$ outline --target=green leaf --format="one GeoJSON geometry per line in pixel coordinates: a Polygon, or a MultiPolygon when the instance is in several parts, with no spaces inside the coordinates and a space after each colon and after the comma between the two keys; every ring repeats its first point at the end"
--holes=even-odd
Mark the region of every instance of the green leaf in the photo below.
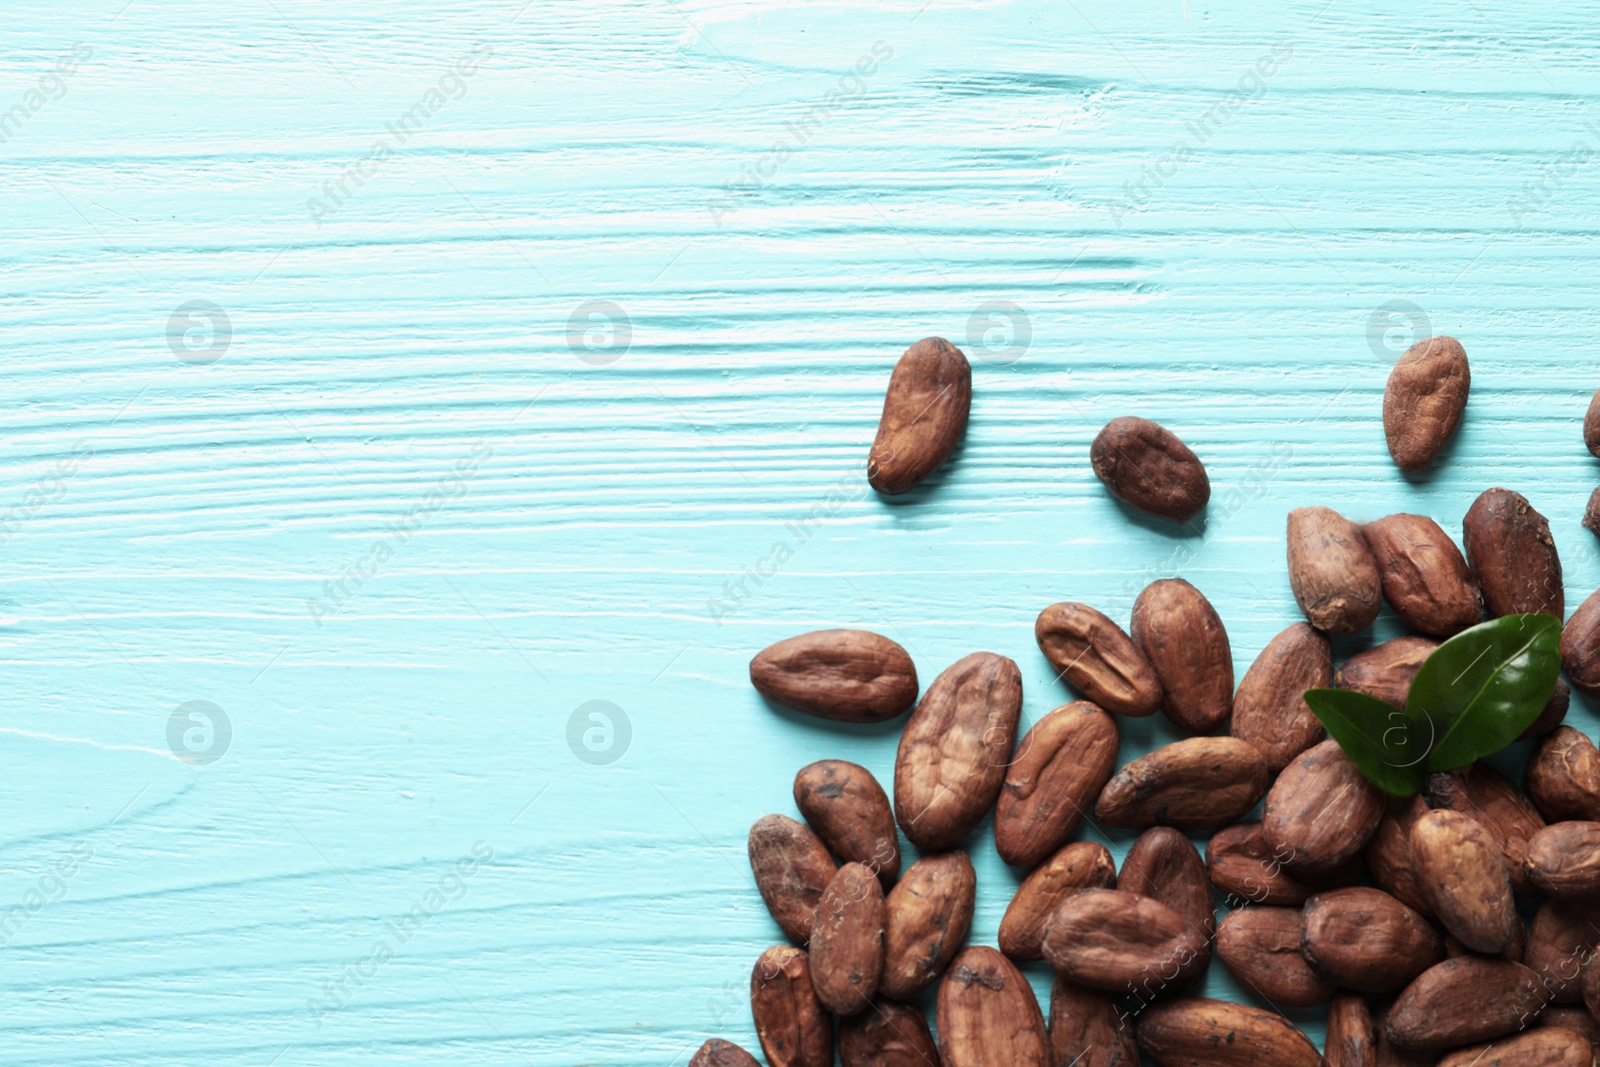
{"type": "Polygon", "coordinates": [[[1521,614],[1503,617],[1475,626],[1449,639],[1430,655],[1411,683],[1406,710],[1411,717],[1426,717],[1433,725],[1438,736],[1426,758],[1429,772],[1459,769],[1512,743],[1538,716],[1551,697],[1560,669],[1560,619],[1546,614],[1521,614]]]}
{"type": "Polygon", "coordinates": [[[1420,793],[1426,781],[1425,761],[1433,738],[1430,722],[1417,719],[1408,711],[1354,690],[1315,689],[1305,692],[1304,698],[1319,720],[1365,777],[1386,793],[1403,797],[1420,793]]]}

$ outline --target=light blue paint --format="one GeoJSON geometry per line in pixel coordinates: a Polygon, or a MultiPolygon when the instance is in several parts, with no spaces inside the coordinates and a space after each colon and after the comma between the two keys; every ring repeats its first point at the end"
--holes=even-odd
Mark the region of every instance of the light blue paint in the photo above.
{"type": "MultiPolygon", "coordinates": [[[[0,147],[5,409],[0,506],[28,512],[5,546],[0,638],[9,650],[0,904],[53,895],[3,946],[0,1059],[16,1065],[679,1064],[708,1035],[755,1045],[743,997],[751,961],[777,934],[749,882],[742,839],[759,814],[789,810],[793,770],[827,755],[861,761],[888,780],[897,729],[841,729],[771,713],[747,686],[746,660],[769,641],[818,626],[863,625],[904,641],[924,678],[980,647],[1020,661],[1029,722],[1067,698],[1030,639],[1037,610],[1068,597],[1125,615],[1148,577],[1180,572],[1210,595],[1229,626],[1239,671],[1295,613],[1281,562],[1283,514],[1319,502],[1364,519],[1405,508],[1435,515],[1453,534],[1475,493],[1494,483],[1521,489],[1553,520],[1573,605],[1600,581],[1594,543],[1577,522],[1597,474],[1577,427],[1596,380],[1595,163],[1596,58],[1573,31],[1597,12],[1526,5],[1199,5],[615,3],[316,5],[18,1],[7,9],[0,112],[21,102],[79,41],[94,52],[0,147]],[[965,449],[929,487],[892,504],[859,491],[720,627],[706,604],[838,485],[857,488],[889,368],[906,343],[936,332],[974,355],[976,402],[965,449]],[[1471,354],[1475,393],[1459,442],[1430,477],[1408,482],[1388,463],[1377,415],[1387,363],[1368,346],[1368,317],[1390,300],[1412,301],[1471,354]],[[1179,539],[1108,502],[1086,464],[1093,430],[1123,412],[1160,418],[1203,455],[1217,489],[1204,538],[1179,539]],[[318,228],[306,205],[481,42],[494,54],[318,228]],[[168,717],[188,700],[214,701],[232,723],[231,747],[211,766],[181,764],[167,750],[168,717]],[[633,739],[618,763],[596,767],[567,748],[568,716],[592,699],[624,708],[633,739]],[[631,344],[615,363],[582,363],[567,346],[568,317],[592,299],[625,309],[631,344]],[[166,336],[173,309],[195,299],[224,308],[233,338],[216,363],[181,362],[166,336]],[[478,846],[494,854],[380,967],[373,946],[478,846]],[[1022,308],[1033,342],[1015,364],[986,363],[976,310],[991,300],[1022,308]],[[1292,52],[1223,123],[1205,117],[1274,48],[1292,52]],[[350,964],[373,972],[319,1028],[307,1006],[350,964]],[[319,621],[306,606],[352,565],[374,573],[319,621]],[[442,485],[449,496],[408,539],[385,531],[442,485]],[[756,165],[774,172],[718,219],[728,183],[756,165]],[[840,81],[878,41],[894,52],[857,89],[840,81]],[[1147,164],[1169,173],[1116,217],[1147,164]],[[1220,128],[1177,162],[1173,145],[1209,120],[1220,128]],[[777,161],[797,120],[811,135],[777,161]]],[[[1014,883],[984,831],[972,843],[981,883],[974,941],[991,942],[1014,883]]],[[[1125,756],[1175,736],[1158,721],[1126,724],[1125,756]]],[[[1580,700],[1571,721],[1593,733],[1593,706],[1580,700]]],[[[1207,990],[1239,995],[1217,966],[1207,990]]]]}

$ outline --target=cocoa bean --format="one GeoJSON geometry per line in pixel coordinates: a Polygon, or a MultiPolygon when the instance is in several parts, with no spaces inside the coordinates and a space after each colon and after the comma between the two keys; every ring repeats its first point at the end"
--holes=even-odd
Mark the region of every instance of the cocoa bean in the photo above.
{"type": "Polygon", "coordinates": [[[868,458],[868,481],[877,492],[892,496],[909,491],[938,469],[960,445],[967,425],[972,398],[971,368],[964,354],[944,338],[928,337],[913,343],[900,358],[891,375],[877,432],[868,458]]]}
{"type": "Polygon", "coordinates": [[[1589,696],[1600,698],[1600,589],[1584,600],[1563,627],[1560,642],[1563,666],[1574,687],[1589,696]]]}
{"type": "Polygon", "coordinates": [[[869,1010],[841,1021],[839,1032],[839,1058],[841,1067],[939,1067],[938,1051],[922,1012],[916,1008],[881,998],[874,1002],[869,1010]]]}
{"type": "Polygon", "coordinates": [[[1049,1067],[1049,1050],[1043,1015],[1027,979],[1001,953],[984,945],[967,948],[954,960],[940,984],[937,1000],[938,1043],[943,1067],[1049,1067]]]}
{"type": "Polygon", "coordinates": [[[1002,952],[1018,963],[1041,959],[1044,928],[1060,902],[1084,888],[1111,888],[1117,883],[1115,862],[1106,847],[1094,842],[1076,842],[1067,845],[1022,881],[1005,912],[998,932],[998,944],[1002,952]]]}
{"type": "Polygon", "coordinates": [[[846,1016],[865,1010],[877,991],[883,967],[886,915],[883,889],[873,869],[861,863],[847,863],[838,870],[819,902],[809,947],[811,979],[818,998],[826,1008],[846,1016]]]}
{"type": "Polygon", "coordinates": [[[1222,620],[1206,597],[1191,584],[1180,579],[1161,579],[1146,587],[1137,599],[1132,611],[1131,636],[1152,666],[1163,694],[1161,707],[1169,719],[1189,733],[1208,734],[1226,725],[1231,712],[1234,686],[1234,671],[1230,645],[1222,620]]]}
{"type": "Polygon", "coordinates": [[[1502,853],[1486,827],[1469,815],[1442,809],[1421,817],[1410,830],[1410,845],[1424,894],[1444,927],[1470,950],[1491,955],[1502,952],[1511,944],[1520,923],[1502,853]]]}
{"type": "Polygon", "coordinates": [[[1404,621],[1424,634],[1447,638],[1481,621],[1483,611],[1482,594],[1462,552],[1444,530],[1431,518],[1404,513],[1392,515],[1366,524],[1361,528],[1379,566],[1382,594],[1404,621]]]}
{"type": "Polygon", "coordinates": [[[1356,994],[1342,993],[1333,998],[1329,1008],[1324,1053],[1326,1067],[1376,1067],[1378,1042],[1375,1023],[1365,999],[1356,994]]]}
{"type": "Polygon", "coordinates": [[[1311,875],[1289,871],[1284,864],[1288,854],[1278,855],[1262,836],[1259,822],[1251,822],[1230,827],[1217,833],[1207,845],[1206,856],[1207,871],[1213,886],[1234,898],[1234,904],[1251,903],[1279,906],[1299,906],[1320,890],[1355,884],[1361,880],[1363,866],[1357,861],[1325,875],[1311,875]]]}
{"type": "Polygon", "coordinates": [[[1470,371],[1466,355],[1458,340],[1444,335],[1417,341],[1397,360],[1386,385],[1383,407],[1383,424],[1390,454],[1398,467],[1408,473],[1420,472],[1431,465],[1460,426],[1470,390],[1470,371]]]}
{"type": "Polygon", "coordinates": [[[1146,1008],[1137,1026],[1138,1045],[1161,1067],[1263,1067],[1322,1067],[1322,1059],[1307,1037],[1282,1015],[1249,1006],[1208,999],[1182,999],[1146,1008]]]}
{"type": "Polygon", "coordinates": [[[1328,1002],[1334,996],[1335,986],[1313,970],[1301,952],[1302,912],[1294,908],[1251,906],[1228,913],[1217,926],[1216,954],[1244,987],[1253,991],[1270,1003],[1295,1007],[1306,1007],[1328,1002]]]}
{"type": "Polygon", "coordinates": [[[1061,706],[1040,719],[1024,736],[1008,769],[996,806],[994,831],[997,851],[1008,864],[1032,868],[1067,841],[1114,771],[1120,738],[1114,718],[1087,700],[1061,706]]]}
{"type": "Polygon", "coordinates": [[[1399,798],[1386,798],[1386,812],[1364,851],[1367,869],[1375,883],[1382,889],[1409,907],[1431,918],[1432,909],[1422,889],[1410,846],[1409,836],[1412,825],[1430,810],[1421,797],[1399,798]]]}
{"type": "Polygon", "coordinates": [[[845,862],[861,862],[873,868],[885,889],[892,885],[899,873],[901,862],[896,826],[887,795],[868,769],[843,760],[822,760],[804,767],[796,776],[793,789],[796,805],[814,831],[834,855],[845,862]]]}
{"type": "Polygon", "coordinates": [[[1402,636],[1355,654],[1340,668],[1335,677],[1335,686],[1363,693],[1398,707],[1403,707],[1413,679],[1429,655],[1440,646],[1438,642],[1426,637],[1402,636]]]}
{"type": "Polygon", "coordinates": [[[1463,1048],[1450,1053],[1439,1061],[1439,1067],[1593,1067],[1593,1049],[1582,1035],[1562,1028],[1541,1026],[1533,1030],[1486,1045],[1463,1048]]]}
{"type": "Polygon", "coordinates": [[[1287,855],[1286,865],[1292,869],[1314,872],[1331,872],[1357,855],[1375,831],[1386,809],[1382,793],[1364,776],[1333,739],[1326,740],[1303,753],[1288,765],[1265,795],[1261,823],[1263,839],[1279,854],[1287,855]]]}
{"type": "Polygon", "coordinates": [[[1430,796],[1435,807],[1443,807],[1472,816],[1484,824],[1501,848],[1514,891],[1519,898],[1531,896],[1535,891],[1525,867],[1529,842],[1533,835],[1545,826],[1544,820],[1518,787],[1508,779],[1481,761],[1459,771],[1431,775],[1428,784],[1430,796]]]}
{"type": "Polygon", "coordinates": [[[1125,856],[1116,884],[1119,888],[1144,895],[1168,905],[1211,937],[1216,927],[1214,896],[1204,861],[1195,847],[1185,835],[1170,827],[1155,827],[1142,833],[1125,856]]]}
{"type": "Polygon", "coordinates": [[[1564,599],[1561,563],[1546,520],[1521,494],[1502,488],[1491,488],[1479,496],[1467,513],[1463,525],[1467,558],[1481,589],[1487,611],[1491,618],[1520,613],[1544,613],[1564,618],[1564,599]]]}
{"type": "Polygon", "coordinates": [[[899,744],[894,777],[894,807],[897,821],[909,839],[926,851],[955,846],[982,821],[1000,792],[1013,747],[1020,718],[1022,695],[1020,671],[1012,659],[981,651],[961,659],[935,678],[905,726],[899,744]]]}
{"type": "Polygon", "coordinates": [[[926,856],[911,865],[886,898],[885,960],[879,988],[883,996],[900,1001],[910,1000],[932,984],[961,947],[970,927],[975,907],[976,876],[970,860],[963,851],[926,856]]]}
{"type": "Polygon", "coordinates": [[[1566,679],[1558,677],[1551,697],[1538,717],[1516,740],[1521,741],[1545,736],[1561,725],[1565,718],[1570,706],[1570,686],[1566,679]]]}
{"type": "Polygon", "coordinates": [[[1586,446],[1592,454],[1600,458],[1600,389],[1593,396],[1587,409],[1583,424],[1583,433],[1586,446]]]}
{"type": "Polygon", "coordinates": [[[1528,931],[1522,962],[1539,975],[1547,999],[1557,1004],[1572,1004],[1582,1002],[1580,982],[1582,967],[1600,949],[1600,905],[1592,901],[1546,900],[1539,905],[1528,931]]]}
{"type": "Polygon", "coordinates": [[[1552,824],[1532,836],[1528,844],[1526,866],[1530,878],[1536,888],[1554,898],[1580,900],[1600,897],[1600,821],[1566,821],[1552,824]]]}
{"type": "Polygon", "coordinates": [[[1186,523],[1205,509],[1210,497],[1210,482],[1200,459],[1171,431],[1153,421],[1135,417],[1120,417],[1106,424],[1091,443],[1090,458],[1095,474],[1117,500],[1139,511],[1174,522],[1186,523]]]}
{"type": "Polygon", "coordinates": [[[1323,727],[1303,698],[1307,689],[1330,687],[1335,676],[1330,641],[1307,623],[1296,623],[1280,633],[1263,649],[1241,681],[1234,699],[1230,734],[1254,745],[1261,752],[1271,773],[1279,773],[1292,759],[1324,737],[1323,727]]]}
{"type": "Polygon", "coordinates": [[[748,854],[757,888],[773,918],[791,940],[803,944],[810,938],[817,904],[837,869],[826,847],[808,828],[791,818],[776,814],[763,817],[752,826],[748,839],[748,854]]]}
{"type": "Polygon", "coordinates": [[[1600,1023],[1589,1012],[1586,1007],[1553,1005],[1547,1008],[1538,1020],[1539,1027],[1560,1027],[1578,1034],[1590,1043],[1591,1047],[1600,1052],[1600,1023]]]}
{"type": "Polygon", "coordinates": [[[1125,1021],[1122,1011],[1111,997],[1073,984],[1058,976],[1052,988],[1048,1021],[1051,1061],[1057,1067],[1136,1067],[1139,1060],[1131,1021],[1125,1021]]]}
{"type": "Polygon", "coordinates": [[[689,1061],[689,1067],[760,1067],[759,1062],[740,1046],[720,1039],[707,1040],[689,1061]]]}
{"type": "Polygon", "coordinates": [[[1527,764],[1525,783],[1528,798],[1546,819],[1552,822],[1567,820],[1600,821],[1600,750],[1582,732],[1562,725],[1536,745],[1527,764]]]}
{"type": "Polygon", "coordinates": [[[766,1059],[772,1067],[833,1067],[833,1027],[831,1018],[816,997],[811,983],[807,952],[788,946],[779,946],[767,949],[759,958],[752,972],[751,989],[751,1008],[757,1035],[766,1059]]]}
{"type": "Polygon", "coordinates": [[[1288,515],[1288,562],[1291,588],[1300,607],[1314,627],[1327,633],[1355,633],[1371,625],[1382,608],[1382,591],[1378,564],[1359,526],[1329,508],[1317,506],[1294,509],[1288,515]]]}
{"type": "Polygon", "coordinates": [[[1413,1051],[1440,1050],[1474,1042],[1489,1041],[1515,1033],[1530,1024],[1544,1006],[1541,987],[1536,975],[1521,963],[1473,956],[1446,960],[1425,971],[1399,995],[1386,1020],[1387,1036],[1398,1047],[1413,1051]]]}
{"type": "Polygon", "coordinates": [[[1095,704],[1112,713],[1140,718],[1155,713],[1163,696],[1154,668],[1128,635],[1100,611],[1081,603],[1061,602],[1044,609],[1036,620],[1035,633],[1038,646],[1057,673],[1095,704]]]}
{"type": "Polygon", "coordinates": [[[1159,748],[1125,765],[1106,785],[1095,806],[1096,817],[1109,826],[1138,829],[1161,825],[1195,831],[1234,823],[1254,807],[1266,790],[1268,779],[1266,763],[1252,745],[1232,737],[1205,737],[1182,740],[1159,748]]]}
{"type": "Polygon", "coordinates": [[[1424,916],[1382,891],[1360,885],[1323,892],[1311,897],[1304,906],[1301,948],[1314,969],[1342,988],[1369,993],[1387,993],[1403,989],[1426,969],[1444,960],[1444,947],[1438,934],[1424,916]]]}
{"type": "Polygon", "coordinates": [[[880,635],[863,630],[837,629],[812,632],[783,640],[765,648],[750,661],[750,678],[753,686],[769,700],[788,708],[834,721],[866,723],[883,721],[908,711],[916,701],[918,682],[914,664],[902,646],[880,635]]]}
{"type": "Polygon", "coordinates": [[[1169,906],[1147,897],[1117,889],[1084,889],[1063,900],[1046,924],[1042,954],[1055,971],[1073,983],[1102,991],[1149,998],[1182,988],[1204,971],[1210,957],[1207,934],[1169,906]]]}
{"type": "Polygon", "coordinates": [[[1584,517],[1581,522],[1582,526],[1600,536],[1600,487],[1597,487],[1591,494],[1585,509],[1584,517]]]}

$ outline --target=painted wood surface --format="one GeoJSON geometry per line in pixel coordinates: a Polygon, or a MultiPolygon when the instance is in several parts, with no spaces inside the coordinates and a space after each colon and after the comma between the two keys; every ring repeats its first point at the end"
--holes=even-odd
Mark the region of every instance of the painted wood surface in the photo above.
{"type": "MultiPolygon", "coordinates": [[[[1420,510],[1452,530],[1483,487],[1516,487],[1552,518],[1572,605],[1600,581],[1593,538],[1577,524],[1597,476],[1578,424],[1600,374],[1593,241],[1597,182],[1595,5],[1161,2],[786,4],[748,0],[344,4],[13,0],[0,35],[0,276],[7,406],[0,416],[0,631],[7,676],[0,852],[0,1058],[10,1065],[675,1064],[711,1035],[756,1047],[744,995],[751,962],[777,936],[747,873],[743,834],[761,813],[792,810],[792,772],[818,757],[847,757],[889,777],[898,726],[844,730],[771,711],[747,686],[746,660],[772,639],[833,624],[875,628],[907,645],[925,682],[964,653],[988,648],[1023,665],[1028,722],[1068,698],[1030,638],[1034,614],[1055,599],[1088,600],[1122,621],[1147,580],[1179,573],[1207,592],[1227,622],[1239,671],[1296,614],[1282,562],[1285,511],[1324,502],[1360,519],[1420,510]],[[908,342],[946,335],[974,357],[976,402],[965,448],[927,487],[891,502],[869,493],[862,474],[889,367],[908,342]],[[1131,412],[1175,428],[1207,462],[1216,492],[1202,533],[1180,537],[1109,502],[1086,463],[1095,428],[1131,412]],[[1419,330],[1461,337],[1475,369],[1467,424],[1437,471],[1408,481],[1387,460],[1378,414],[1387,367],[1419,330]]],[[[974,940],[991,943],[1015,883],[985,828],[970,843],[981,880],[974,940]]],[[[1124,757],[1176,736],[1154,720],[1125,729],[1124,757]]],[[[1245,997],[1215,966],[1207,991],[1245,997]]]]}

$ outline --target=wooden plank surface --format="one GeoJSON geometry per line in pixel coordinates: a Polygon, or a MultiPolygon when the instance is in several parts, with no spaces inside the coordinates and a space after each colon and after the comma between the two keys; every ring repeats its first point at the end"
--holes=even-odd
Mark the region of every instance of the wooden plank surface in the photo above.
{"type": "MultiPolygon", "coordinates": [[[[1030,639],[1038,609],[1071,597],[1123,619],[1150,578],[1179,573],[1204,589],[1228,623],[1239,671],[1296,614],[1281,559],[1287,509],[1322,502],[1358,518],[1421,510],[1452,530],[1483,487],[1517,487],[1553,520],[1572,605],[1600,582],[1594,542],[1577,524],[1597,474],[1577,428],[1597,374],[1596,214],[1595,4],[1158,3],[623,3],[16,2],[8,7],[0,69],[4,413],[0,413],[0,633],[7,671],[0,861],[0,1047],[8,1065],[675,1064],[717,1034],[755,1047],[744,994],[752,959],[778,935],[751,886],[742,839],[756,816],[790,809],[793,770],[832,755],[890,774],[895,728],[839,729],[771,712],[747,686],[746,660],[769,641],[816,626],[863,625],[904,642],[925,679],[973,649],[1003,652],[1023,665],[1028,722],[1067,698],[1030,639]],[[925,489],[889,502],[861,477],[889,367],[907,343],[947,335],[974,357],[976,398],[965,448],[925,489]],[[1179,538],[1109,502],[1086,464],[1095,428],[1128,412],[1161,419],[1203,455],[1216,491],[1203,534],[1179,538]],[[1461,337],[1474,363],[1474,396],[1460,439],[1434,474],[1408,481],[1388,462],[1377,414],[1387,367],[1418,329],[1461,337]],[[615,704],[611,762],[580,759],[591,700],[615,704]],[[198,733],[192,700],[228,735],[198,733]]],[[[1014,884],[984,829],[971,843],[981,879],[974,941],[991,942],[1014,884]]],[[[1175,736],[1154,720],[1124,730],[1124,757],[1175,736]]],[[[1214,966],[1209,992],[1245,996],[1214,966]]]]}

